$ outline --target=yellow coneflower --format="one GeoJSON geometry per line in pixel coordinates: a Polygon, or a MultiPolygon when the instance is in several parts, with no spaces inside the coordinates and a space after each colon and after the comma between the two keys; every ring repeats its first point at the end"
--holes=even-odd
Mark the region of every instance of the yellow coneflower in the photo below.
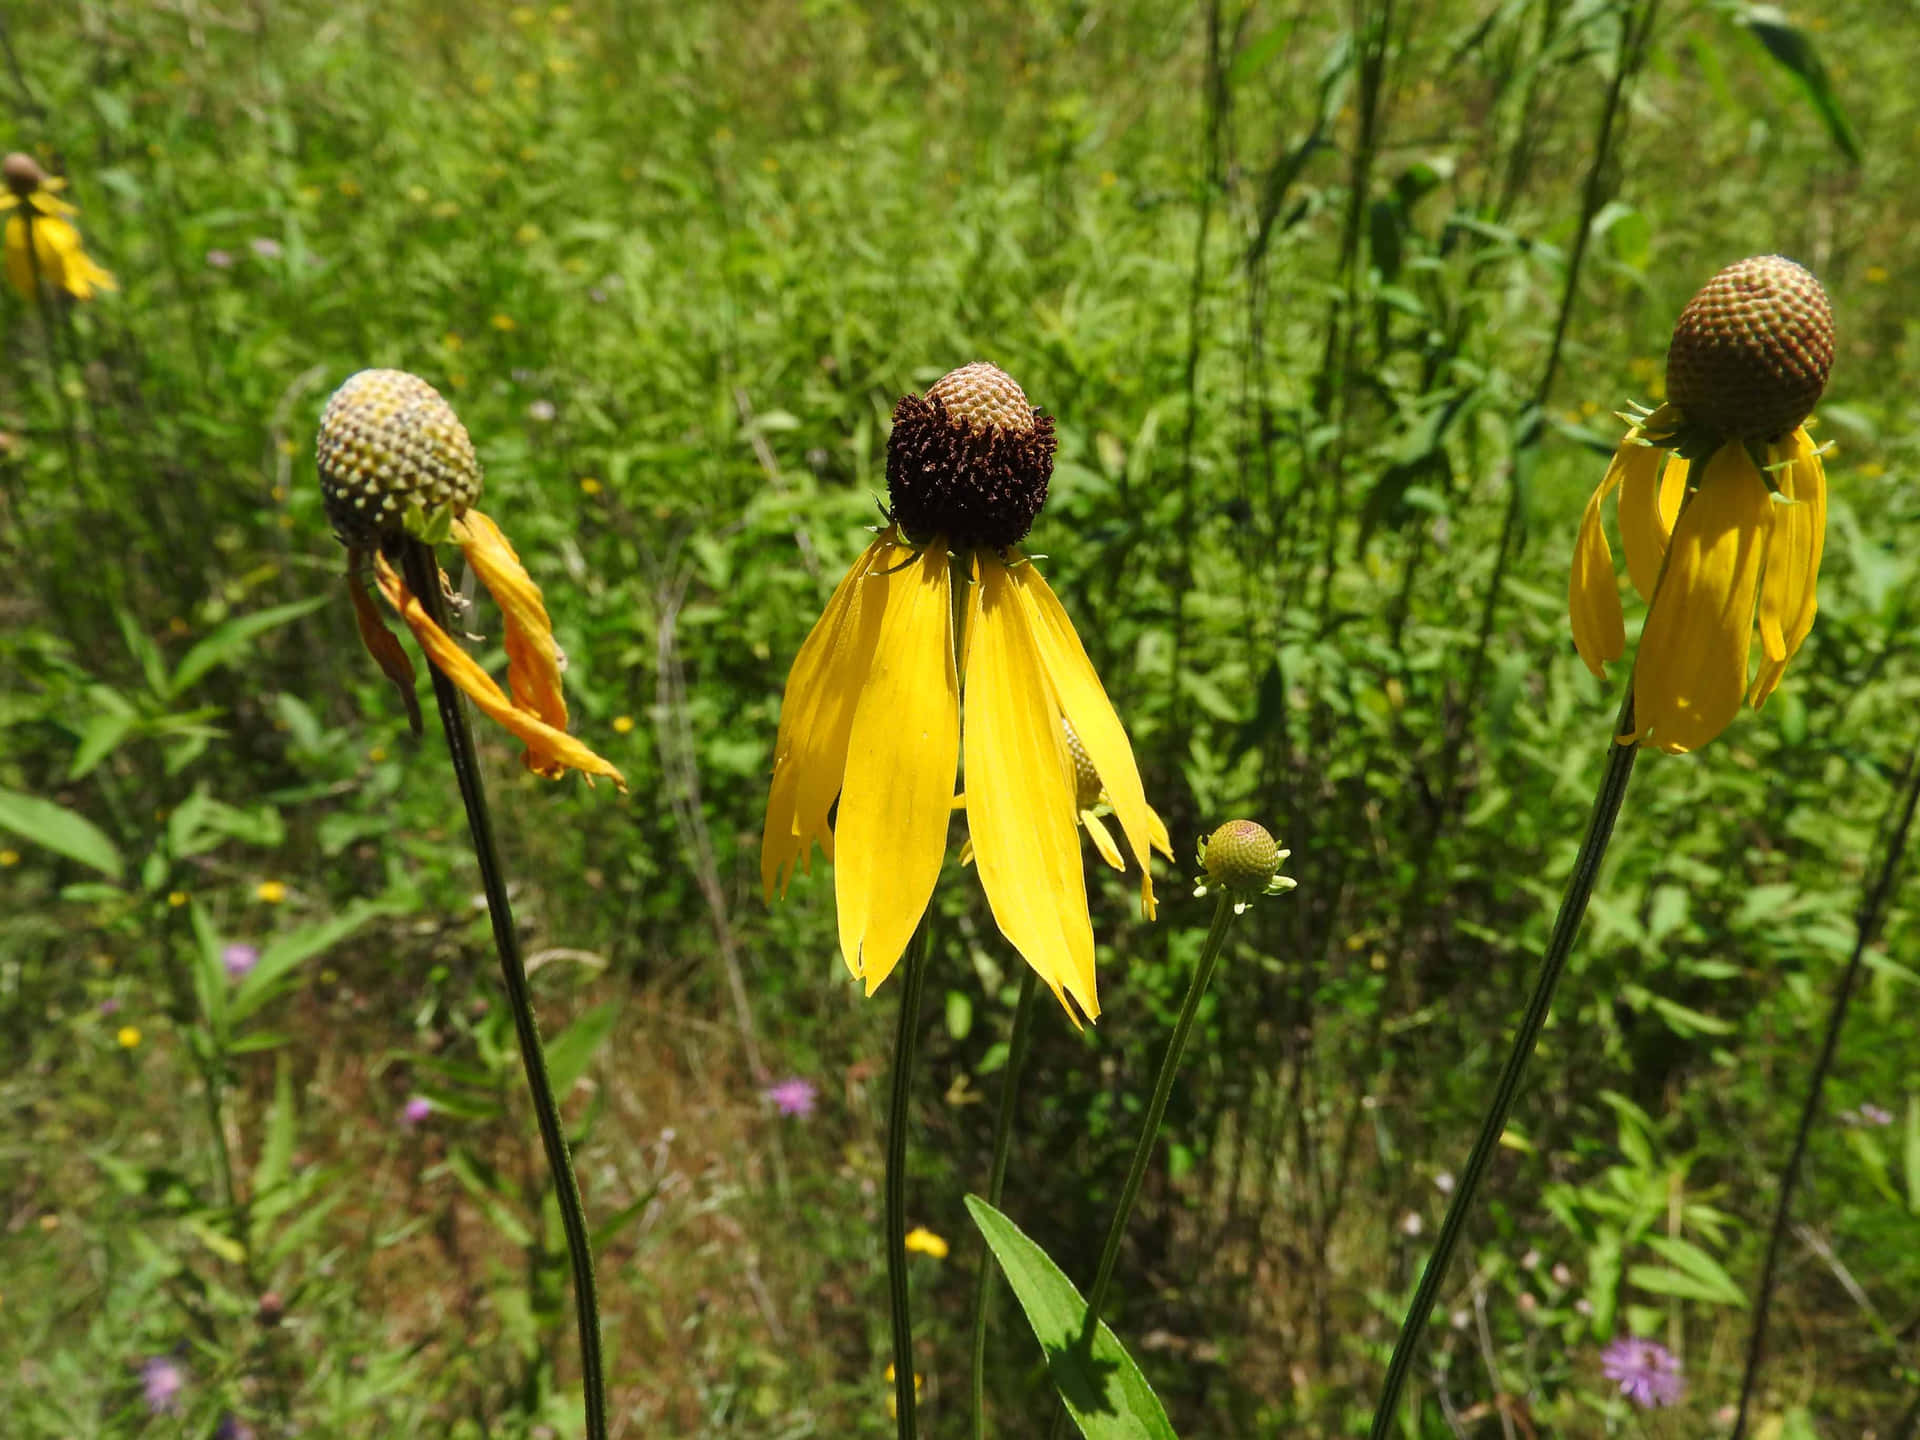
{"type": "Polygon", "coordinates": [[[1097,1016],[1093,942],[1078,842],[1075,768],[1067,737],[1071,725],[1141,870],[1142,908],[1154,914],[1148,851],[1166,835],[1148,807],[1127,736],[1063,608],[1019,546],[1045,499],[1055,444],[1052,423],[1009,376],[990,364],[974,362],[898,403],[888,449],[889,521],[839,585],[792,665],[783,704],[762,846],[762,883],[769,899],[809,864],[816,841],[833,863],[841,950],[849,969],[872,994],[896,965],[928,903],[944,856],[958,763],[965,761],[967,829],[996,925],[1064,1004],[1068,995],[1088,1019],[1097,1016]],[[956,614],[954,576],[965,588],[956,614]]]}
{"type": "Polygon", "coordinates": [[[449,405],[429,383],[403,371],[374,369],[352,375],[332,396],[323,415],[316,449],[327,517],[349,552],[349,586],[363,643],[402,695],[416,732],[420,724],[410,660],[372,603],[362,579],[370,565],[376,587],[407,625],[435,665],[487,715],[525,743],[524,765],[544,778],[557,778],[570,769],[626,787],[620,771],[566,732],[567,710],[561,684],[563,661],[539,590],[494,522],[474,507],[482,480],[470,436],[449,405]],[[503,611],[509,689],[505,692],[432,618],[393,564],[388,552],[408,535],[428,541],[450,535],[503,611]]]}
{"type": "Polygon", "coordinates": [[[1667,360],[1667,403],[1635,418],[1585,511],[1574,553],[1569,595],[1571,627],[1579,653],[1596,676],[1625,653],[1624,620],[1602,516],[1602,504],[1617,488],[1620,535],[1632,583],[1649,606],[1633,670],[1634,732],[1620,738],[1676,753],[1698,749],[1725,729],[1746,699],[1757,709],[1770,695],[1813,625],[1826,518],[1825,470],[1804,423],[1825,388],[1834,349],[1831,307],[1818,281],[1802,266],[1778,256],[1761,256],[1725,267],[1688,304],[1677,323],[1667,360]],[[1756,614],[1763,652],[1756,674],[1748,674],[1756,614]]]}
{"type": "Polygon", "coordinates": [[[63,179],[47,176],[31,157],[18,152],[7,155],[0,166],[7,192],[0,195],[0,211],[8,211],[1,244],[8,281],[29,302],[37,298],[36,280],[81,300],[90,299],[97,290],[117,290],[115,277],[88,256],[73,220],[78,210],[55,194],[66,186],[63,179]]]}

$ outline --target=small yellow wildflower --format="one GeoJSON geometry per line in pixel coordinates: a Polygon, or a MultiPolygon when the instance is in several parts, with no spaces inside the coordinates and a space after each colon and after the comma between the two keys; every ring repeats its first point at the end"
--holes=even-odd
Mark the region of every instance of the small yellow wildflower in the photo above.
{"type": "Polygon", "coordinates": [[[167,904],[172,908],[181,908],[188,904],[190,898],[185,891],[174,890],[167,895],[167,904]]]}
{"type": "Polygon", "coordinates": [[[64,180],[47,176],[28,155],[13,153],[0,164],[7,191],[0,195],[0,212],[8,212],[1,241],[7,278],[21,297],[34,301],[39,283],[83,301],[91,298],[96,291],[117,289],[115,278],[87,255],[73,220],[77,208],[57,198],[54,193],[64,187],[64,180]]]}
{"type": "Polygon", "coordinates": [[[1871,284],[1884,284],[1890,279],[1890,272],[1886,267],[1878,265],[1870,265],[1865,272],[1865,279],[1871,284]]]}
{"type": "Polygon", "coordinates": [[[257,885],[255,893],[258,900],[271,905],[278,905],[285,901],[288,893],[287,886],[279,880],[265,880],[257,885]]]}
{"type": "Polygon", "coordinates": [[[120,1048],[127,1050],[132,1050],[138,1047],[142,1040],[142,1033],[136,1026],[128,1025],[120,1028],[116,1035],[116,1041],[120,1048]]]}
{"type": "Polygon", "coordinates": [[[515,243],[523,247],[529,247],[537,243],[543,236],[543,232],[539,226],[532,222],[526,222],[517,228],[513,236],[515,243]]]}
{"type": "Polygon", "coordinates": [[[924,1226],[919,1226],[908,1232],[904,1239],[904,1247],[908,1252],[924,1254],[936,1259],[943,1259],[948,1256],[950,1247],[945,1239],[924,1226]]]}
{"type": "Polygon", "coordinates": [[[502,313],[496,313],[490,318],[490,323],[494,329],[503,332],[513,332],[517,327],[515,320],[509,315],[502,313]]]}
{"type": "Polygon", "coordinates": [[[0,849],[0,868],[12,867],[19,864],[21,860],[20,852],[10,848],[0,849]]]}
{"type": "Polygon", "coordinates": [[[623,735],[631,732],[635,727],[635,720],[629,715],[623,714],[614,718],[611,723],[611,727],[615,732],[623,735]]]}
{"type": "Polygon", "coordinates": [[[604,487],[601,481],[597,477],[587,476],[579,480],[579,488],[585,495],[592,497],[601,494],[604,487]]]}
{"type": "Polygon", "coordinates": [[[58,1214],[49,1212],[40,1217],[38,1223],[40,1229],[45,1233],[52,1233],[60,1228],[61,1220],[58,1214]]]}
{"type": "Polygon", "coordinates": [[[363,192],[360,183],[352,177],[342,177],[337,183],[337,188],[341,196],[351,199],[360,197],[363,192]]]}

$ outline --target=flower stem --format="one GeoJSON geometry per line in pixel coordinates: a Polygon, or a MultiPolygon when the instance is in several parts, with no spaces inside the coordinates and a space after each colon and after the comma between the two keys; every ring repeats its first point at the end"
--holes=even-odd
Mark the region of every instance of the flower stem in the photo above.
{"type": "Polygon", "coordinates": [[[931,941],[931,905],[922,917],[916,942],[909,945],[897,1025],[889,1110],[885,1181],[885,1235],[894,1357],[894,1379],[898,1440],[913,1440],[917,1434],[913,1356],[906,1249],[905,1196],[910,1087],[918,1032],[918,1020],[931,941]]]}
{"type": "MultiPolygon", "coordinates": [[[[1536,985],[1525,1010],[1468,1159],[1460,1175],[1430,1257],[1401,1328],[1370,1429],[1370,1440],[1386,1440],[1419,1342],[1475,1198],[1498,1143],[1583,918],[1628,787],[1638,747],[1615,739],[1609,743],[1608,759],[1582,844],[1566,887],[1536,985]]],[[[1632,678],[1613,733],[1615,737],[1633,733],[1632,678]]]]}
{"type": "Polygon", "coordinates": [[[1864,964],[1864,955],[1878,934],[1920,801],[1920,744],[1908,756],[1904,794],[1896,796],[1888,814],[1900,813],[1879,867],[1864,896],[1856,921],[1856,940],[1834,996],[1821,1049],[1815,1063],[1787,1165],[1782,1173],[1756,1298],[1732,1440],[1743,1440],[1747,1429],[1749,1409],[1763,1359],[1768,1316],[1775,1283],[1777,1263],[1791,1215],[1792,1200],[1852,996],[1864,964]]]}
{"type": "MultiPolygon", "coordinates": [[[[429,659],[435,694],[487,899],[491,925],[543,1145],[555,1186],[573,1274],[580,1340],[587,1440],[604,1440],[608,1433],[600,1329],[592,1256],[584,1209],[534,1016],[530,988],[513,919],[474,744],[459,690],[429,659]]],[[[437,625],[449,627],[439,567],[430,547],[410,537],[403,542],[406,581],[437,625]]]]}
{"type": "MultiPolygon", "coordinates": [[[[1112,1281],[1121,1243],[1156,1143],[1181,1056],[1235,914],[1233,896],[1224,889],[1220,892],[1211,926],[1158,1073],[1149,1107],[1116,1210],[1110,1223],[1087,1305],[1079,1346],[1087,1349],[1091,1346],[1112,1281]]],[[[1051,1435],[1063,1435],[1066,1413],[1063,1403],[1056,1407],[1051,1435]]]]}
{"type": "MultiPolygon", "coordinates": [[[[992,1159],[986,1197],[990,1206],[1000,1207],[1008,1161],[1020,1079],[1030,1043],[1039,976],[1031,966],[1023,966],[1023,979],[1013,1022],[994,1134],[992,1159]]],[[[984,1372],[989,1303],[997,1267],[984,1245],[977,1266],[971,1365],[972,1431],[975,1440],[986,1440],[984,1372]]]]}

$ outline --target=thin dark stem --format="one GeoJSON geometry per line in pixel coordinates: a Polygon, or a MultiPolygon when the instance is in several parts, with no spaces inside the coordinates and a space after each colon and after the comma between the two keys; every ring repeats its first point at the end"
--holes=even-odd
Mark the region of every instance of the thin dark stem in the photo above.
{"type": "MultiPolygon", "coordinates": [[[[587,1440],[604,1440],[608,1432],[600,1328],[593,1263],[583,1204],[547,1068],[476,753],[459,690],[429,661],[436,698],[486,894],[493,934],[542,1141],[555,1186],[573,1274],[580,1340],[587,1440]]],[[[449,627],[439,567],[430,547],[410,538],[403,543],[406,581],[437,625],[449,627]]]]}
{"type": "MultiPolygon", "coordinates": [[[[1182,1053],[1235,915],[1235,902],[1230,892],[1221,890],[1211,926],[1157,1076],[1154,1089],[1122,1191],[1107,1233],[1078,1343],[1089,1350],[1110,1288],[1124,1234],[1153,1154],[1182,1053]]],[[[1056,1437],[1064,1433],[1065,1411],[1063,1404],[1056,1408],[1051,1433],[1056,1437]]]]}
{"type": "Polygon", "coordinates": [[[1878,934],[1904,854],[1920,797],[1920,745],[1915,746],[1908,755],[1904,794],[1897,795],[1889,812],[1899,811],[1899,819],[1887,843],[1880,865],[1866,892],[1856,922],[1856,940],[1831,1004],[1825,1035],[1811,1077],[1789,1158],[1781,1178],[1756,1298],[1732,1440],[1744,1440],[1749,1410],[1763,1361],[1767,1324],[1779,1257],[1790,1220],[1793,1197],[1854,991],[1864,965],[1864,956],[1878,934]]]}
{"type": "MultiPolygon", "coordinates": [[[[1023,966],[1024,974],[1013,1022],[993,1141],[993,1153],[986,1199],[996,1210],[1000,1207],[1008,1161],[1020,1080],[1029,1047],[1038,987],[1038,973],[1030,966],[1023,966]]],[[[988,1314],[996,1268],[990,1253],[984,1246],[977,1264],[971,1370],[972,1432],[976,1440],[983,1440],[986,1434],[984,1376],[988,1314]]]]}
{"type": "MultiPolygon", "coordinates": [[[[1538,979],[1441,1226],[1436,1242],[1401,1328],[1370,1430],[1370,1440],[1387,1440],[1415,1354],[1445,1274],[1507,1120],[1583,918],[1628,787],[1638,746],[1610,741],[1608,759],[1583,842],[1567,884],[1538,979]]],[[[1614,733],[1615,737],[1633,732],[1632,678],[1614,733]]]]}
{"type": "Polygon", "coordinates": [[[906,1168],[911,1082],[918,1032],[918,1020],[931,941],[930,904],[913,943],[908,946],[897,1027],[889,1109],[885,1180],[885,1235],[894,1357],[894,1380],[898,1440],[914,1440],[917,1430],[910,1308],[906,1250],[906,1168]]]}

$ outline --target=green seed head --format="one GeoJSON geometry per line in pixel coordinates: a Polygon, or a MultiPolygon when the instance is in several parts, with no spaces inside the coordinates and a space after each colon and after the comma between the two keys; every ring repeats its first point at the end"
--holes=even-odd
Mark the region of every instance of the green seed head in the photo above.
{"type": "Polygon", "coordinates": [[[925,540],[941,534],[956,546],[978,545],[1001,550],[1025,537],[1045,500],[1052,469],[1055,440],[1052,420],[1030,404],[1020,386],[1004,372],[987,362],[975,362],[948,373],[921,397],[908,394],[896,405],[888,448],[887,475],[892,514],[911,539],[925,540]]]}
{"type": "Polygon", "coordinates": [[[1104,786],[1084,746],[1070,722],[1063,715],[1062,720],[1067,746],[1074,770],[1075,788],[1075,807],[1077,811],[1091,810],[1101,802],[1104,786]]]}
{"type": "Polygon", "coordinates": [[[1249,820],[1233,820],[1222,825],[1203,841],[1200,856],[1208,884],[1221,886],[1237,895],[1261,894],[1275,880],[1284,856],[1271,834],[1262,826],[1249,820]]]}
{"type": "Polygon", "coordinates": [[[1775,254],[1746,259],[1721,269],[1688,303],[1676,324],[1667,359],[1667,399],[1680,413],[1686,428],[1710,444],[1732,440],[1767,443],[1792,431],[1811,413],[1825,389],[1833,358],[1834,334],[1831,304],[1817,279],[1801,265],[1775,254]]]}
{"type": "Polygon", "coordinates": [[[317,462],[327,516],[341,541],[355,548],[372,548],[406,529],[409,516],[463,515],[481,493],[481,471],[470,437],[454,411],[431,385],[408,372],[372,368],[353,375],[335,392],[323,413],[317,444],[317,462]]]}

